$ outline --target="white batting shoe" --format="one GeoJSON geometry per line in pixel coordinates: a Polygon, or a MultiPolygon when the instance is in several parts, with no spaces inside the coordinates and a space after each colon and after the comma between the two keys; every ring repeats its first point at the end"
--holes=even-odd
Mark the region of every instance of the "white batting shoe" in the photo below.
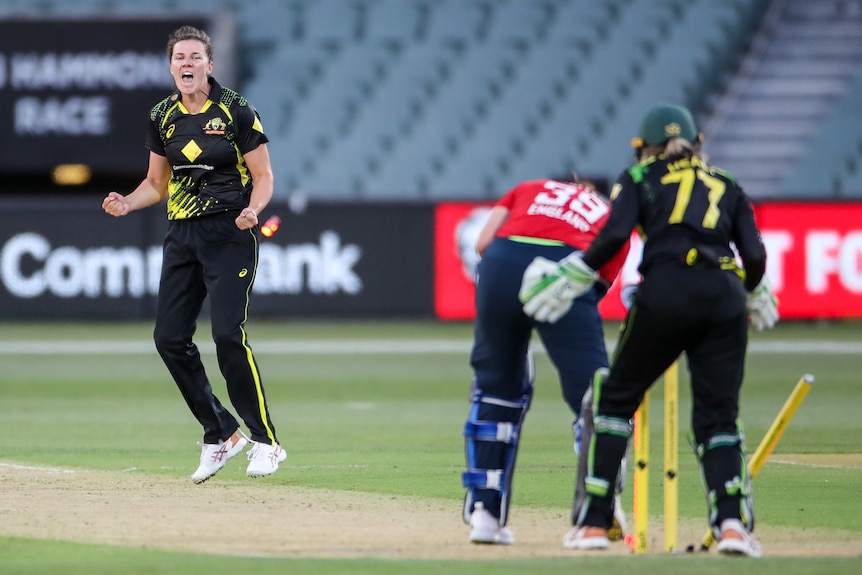
{"type": "Polygon", "coordinates": [[[759,544],[754,538],[746,529],[740,520],[736,519],[725,519],[721,525],[721,534],[720,539],[717,545],[717,551],[723,555],[740,556],[746,556],[754,558],[761,558],[762,552],[759,544]]]}
{"type": "Polygon", "coordinates": [[[480,544],[490,544],[509,545],[514,543],[514,537],[512,532],[508,528],[499,526],[499,520],[486,510],[481,502],[477,502],[474,506],[474,510],[471,514],[470,523],[471,530],[469,540],[470,542],[480,544]]]}
{"type": "Polygon", "coordinates": [[[212,444],[198,443],[202,448],[200,463],[197,469],[191,476],[194,483],[199,484],[207,480],[216,474],[226,463],[231,458],[240,452],[248,442],[239,432],[235,432],[230,438],[217,444],[212,444]]]}
{"type": "Polygon", "coordinates": [[[278,444],[274,445],[257,442],[253,442],[253,447],[248,453],[248,457],[249,463],[247,469],[247,476],[252,477],[259,477],[271,475],[278,469],[280,463],[286,459],[287,455],[284,449],[278,444]]]}
{"type": "Polygon", "coordinates": [[[563,540],[563,545],[566,549],[579,550],[606,550],[609,546],[608,530],[603,528],[592,526],[576,526],[565,534],[563,540]]]}

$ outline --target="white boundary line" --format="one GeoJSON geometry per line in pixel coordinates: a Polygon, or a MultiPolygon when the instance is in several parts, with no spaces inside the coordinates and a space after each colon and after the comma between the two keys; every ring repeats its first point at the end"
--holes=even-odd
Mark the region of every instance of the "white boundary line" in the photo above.
{"type": "MultiPolygon", "coordinates": [[[[772,464],[786,465],[815,468],[842,469],[859,469],[859,466],[810,462],[806,461],[795,461],[785,460],[778,458],[770,458],[768,462],[772,464]]],[[[780,454],[785,457],[791,457],[795,454],[780,454]]],[[[831,454],[839,456],[843,454],[831,454]]]]}
{"type": "MultiPolygon", "coordinates": [[[[266,340],[251,345],[255,353],[288,355],[389,354],[468,354],[473,342],[465,340],[382,340],[329,340],[309,341],[285,340],[266,340]]],[[[139,341],[94,340],[88,341],[60,340],[26,341],[0,342],[0,355],[49,355],[58,354],[81,355],[102,355],[106,353],[114,353],[135,355],[155,353],[154,343],[139,341]]],[[[769,341],[749,343],[748,352],[755,354],[787,354],[808,353],[841,355],[850,354],[862,354],[862,342],[813,341],[769,341]]],[[[214,353],[215,349],[211,341],[198,343],[199,350],[204,353],[214,353]]],[[[534,343],[534,352],[546,353],[540,343],[534,343]]],[[[615,347],[616,341],[607,340],[606,344],[610,352],[615,347]]]]}
{"type": "Polygon", "coordinates": [[[55,467],[27,465],[0,462],[0,467],[1,467],[19,470],[38,471],[43,471],[55,473],[70,474],[78,473],[74,470],[55,467]]]}

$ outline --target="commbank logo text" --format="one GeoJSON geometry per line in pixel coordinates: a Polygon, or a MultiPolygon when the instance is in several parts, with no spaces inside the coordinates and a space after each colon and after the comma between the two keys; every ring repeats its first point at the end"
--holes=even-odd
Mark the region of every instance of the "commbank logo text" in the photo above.
{"type": "MultiPolygon", "coordinates": [[[[156,245],[144,250],[134,247],[113,247],[103,246],[84,249],[73,246],[52,246],[47,238],[37,233],[27,232],[10,237],[0,248],[0,282],[12,296],[23,298],[50,296],[62,298],[138,297],[157,294],[162,256],[161,248],[156,245]]],[[[343,293],[353,295],[362,292],[363,282],[354,269],[362,255],[362,249],[354,244],[343,244],[339,235],[331,230],[320,234],[319,242],[283,246],[267,243],[261,246],[254,292],[265,294],[330,294],[343,293]]]]}

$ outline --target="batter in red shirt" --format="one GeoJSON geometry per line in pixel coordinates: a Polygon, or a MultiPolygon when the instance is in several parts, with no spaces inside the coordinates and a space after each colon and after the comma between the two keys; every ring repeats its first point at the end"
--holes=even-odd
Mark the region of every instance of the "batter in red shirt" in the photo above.
{"type": "Polygon", "coordinates": [[[464,508],[464,520],[471,525],[470,541],[477,543],[511,544],[515,538],[506,526],[520,430],[533,394],[533,367],[530,343],[533,330],[537,332],[559,376],[562,392],[577,421],[584,395],[596,370],[609,365],[598,304],[618,274],[629,251],[628,243],[599,270],[600,279],[590,291],[575,299],[567,313],[554,323],[536,321],[524,313],[518,294],[525,269],[539,255],[554,263],[574,252],[586,250],[607,220],[611,209],[610,201],[589,185],[551,180],[535,180],[518,184],[495,204],[475,246],[481,258],[476,285],[476,315],[473,346],[470,360],[474,375],[470,410],[464,430],[467,468],[462,482],[467,491],[464,508]]]}

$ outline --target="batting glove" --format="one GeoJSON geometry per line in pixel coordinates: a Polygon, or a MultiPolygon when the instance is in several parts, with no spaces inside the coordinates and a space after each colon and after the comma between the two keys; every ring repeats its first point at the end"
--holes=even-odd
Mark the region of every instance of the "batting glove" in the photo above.
{"type": "Polygon", "coordinates": [[[525,314],[539,321],[551,323],[555,323],[568,312],[574,299],[587,292],[593,285],[597,277],[597,273],[584,263],[579,253],[574,253],[557,263],[542,257],[536,257],[526,269],[523,275],[519,298],[522,303],[525,314]]]}
{"type": "Polygon", "coordinates": [[[751,326],[757,331],[761,331],[773,328],[779,319],[779,314],[777,309],[778,301],[765,275],[762,280],[754,290],[747,294],[747,307],[751,326]]]}

